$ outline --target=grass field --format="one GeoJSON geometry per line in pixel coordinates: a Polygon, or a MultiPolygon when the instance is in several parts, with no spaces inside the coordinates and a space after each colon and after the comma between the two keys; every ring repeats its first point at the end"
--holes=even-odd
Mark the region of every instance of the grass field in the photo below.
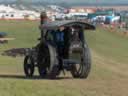
{"type": "MultiPolygon", "coordinates": [[[[5,56],[0,56],[0,96],[128,96],[128,63],[127,65],[128,59],[128,38],[126,37],[120,36],[119,34],[108,32],[100,28],[96,28],[98,29],[95,32],[91,31],[87,31],[85,35],[88,43],[91,49],[92,57],[92,69],[90,74],[88,78],[86,79],[75,79],[70,76],[72,75],[67,74],[64,76],[62,75],[60,79],[56,80],[52,80],[42,79],[36,78],[28,79],[24,77],[23,66],[23,57],[16,57],[16,58],[5,56]]],[[[38,43],[37,38],[38,38],[40,33],[39,32],[38,27],[39,23],[35,21],[0,21],[0,31],[8,32],[9,36],[9,37],[13,37],[17,39],[8,42],[8,44],[0,45],[0,53],[1,53],[5,50],[12,48],[26,48],[34,46],[38,43]]]]}

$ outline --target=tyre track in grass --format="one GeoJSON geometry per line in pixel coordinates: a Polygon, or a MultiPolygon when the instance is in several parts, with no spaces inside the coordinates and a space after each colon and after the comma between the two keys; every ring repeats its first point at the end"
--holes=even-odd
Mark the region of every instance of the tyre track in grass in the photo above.
{"type": "Polygon", "coordinates": [[[123,63],[120,63],[114,60],[107,58],[106,58],[103,56],[99,54],[94,51],[92,53],[94,62],[95,62],[99,63],[97,65],[101,67],[107,68],[109,70],[118,74],[122,76],[128,77],[128,71],[127,68],[128,70],[128,65],[123,63]]]}

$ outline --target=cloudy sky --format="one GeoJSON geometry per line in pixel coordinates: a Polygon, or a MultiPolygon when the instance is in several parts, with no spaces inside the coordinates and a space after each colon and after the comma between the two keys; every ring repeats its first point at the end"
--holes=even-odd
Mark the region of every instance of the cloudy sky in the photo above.
{"type": "Polygon", "coordinates": [[[103,3],[114,3],[114,2],[118,3],[116,2],[120,3],[124,2],[128,2],[128,0],[54,0],[54,1],[58,2],[56,1],[61,1],[74,2],[82,2],[87,3],[85,2],[96,3],[94,2],[103,3]]]}
{"type": "MultiPolygon", "coordinates": [[[[128,0],[30,0],[36,2],[37,1],[38,2],[38,1],[49,1],[49,2],[51,1],[51,2],[62,2],[63,1],[63,2],[69,2],[72,3],[73,1],[74,3],[80,3],[81,2],[81,3],[86,3],[86,2],[89,2],[89,3],[96,3],[97,1],[98,3],[115,3],[116,2],[116,3],[128,3],[128,0]]],[[[6,1],[16,1],[16,0],[0,0],[0,1],[5,1],[6,2],[6,1]]],[[[26,0],[23,0],[23,1],[26,1],[26,0]]],[[[21,0],[22,1],[22,0],[21,0]]]]}

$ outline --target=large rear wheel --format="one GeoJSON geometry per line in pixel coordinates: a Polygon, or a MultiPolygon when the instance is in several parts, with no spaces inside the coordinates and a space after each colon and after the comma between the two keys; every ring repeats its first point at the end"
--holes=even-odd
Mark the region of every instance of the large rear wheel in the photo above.
{"type": "Polygon", "coordinates": [[[57,55],[56,51],[54,47],[50,45],[46,46],[42,46],[39,53],[38,66],[39,73],[41,77],[47,77],[51,79],[55,79],[56,77],[59,73],[59,66],[58,62],[57,55]]]}

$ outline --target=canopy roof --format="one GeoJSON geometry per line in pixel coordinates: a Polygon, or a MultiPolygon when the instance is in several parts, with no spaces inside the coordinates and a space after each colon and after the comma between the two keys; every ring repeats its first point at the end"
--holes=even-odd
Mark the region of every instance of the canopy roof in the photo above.
{"type": "Polygon", "coordinates": [[[81,21],[65,20],[63,21],[58,21],[48,22],[42,25],[41,28],[42,29],[50,30],[54,30],[60,28],[62,26],[69,26],[78,25],[84,28],[84,29],[88,29],[93,30],[95,29],[95,26],[92,25],[81,21]]]}

